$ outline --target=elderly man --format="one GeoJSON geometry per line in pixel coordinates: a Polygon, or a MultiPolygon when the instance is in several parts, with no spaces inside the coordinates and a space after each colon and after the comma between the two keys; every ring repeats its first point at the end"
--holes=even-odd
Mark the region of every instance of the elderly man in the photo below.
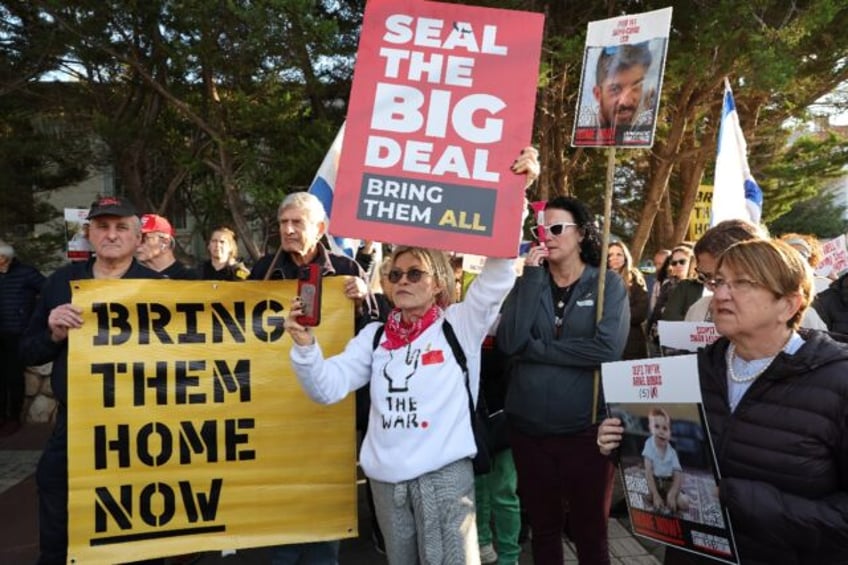
{"type": "Polygon", "coordinates": [[[145,266],[161,274],[163,278],[182,280],[196,279],[196,273],[185,265],[176,259],[174,254],[175,240],[175,230],[167,219],[159,215],[153,214],[144,214],[141,219],[142,240],[136,251],[136,258],[145,266]]]}
{"type": "Polygon", "coordinates": [[[36,476],[39,498],[40,564],[67,562],[68,526],[67,403],[74,400],[68,398],[68,333],[82,326],[82,310],[71,303],[71,281],[86,279],[110,279],[129,278],[146,279],[161,278],[159,274],[139,264],[133,256],[141,241],[141,224],[135,208],[127,199],[108,196],[100,198],[92,204],[88,217],[90,222],[88,236],[96,255],[87,261],[68,264],[59,269],[47,279],[21,343],[21,352],[27,364],[42,364],[53,361],[51,383],[53,392],[59,404],[54,429],[39,462],[36,476]]]}
{"type": "MultiPolygon", "coordinates": [[[[364,271],[355,261],[345,256],[329,252],[320,242],[326,231],[327,223],[324,209],[320,201],[313,195],[306,192],[296,192],[288,195],[279,206],[277,213],[281,243],[276,255],[267,255],[259,260],[252,270],[249,278],[254,280],[271,279],[296,279],[300,267],[313,263],[320,265],[323,276],[347,275],[344,294],[356,302],[355,326],[357,331],[369,322],[376,313],[376,309],[368,304],[374,298],[368,293],[364,271]]],[[[272,565],[334,565],[338,559],[339,541],[283,545],[273,549],[272,565]]]]}
{"type": "Polygon", "coordinates": [[[249,278],[253,280],[274,279],[296,279],[300,268],[310,263],[315,263],[321,266],[322,276],[346,275],[345,292],[347,297],[356,301],[356,329],[359,329],[371,320],[372,309],[369,303],[370,296],[368,292],[365,272],[355,261],[345,256],[331,253],[319,242],[326,232],[327,226],[326,216],[321,202],[312,194],[305,192],[296,192],[288,195],[278,207],[278,217],[281,246],[275,255],[267,255],[259,260],[252,270],[249,278]]]}
{"type": "Polygon", "coordinates": [[[45,278],[37,269],[21,262],[15,256],[15,249],[9,244],[0,240],[0,357],[2,361],[0,365],[0,436],[11,435],[20,429],[25,388],[24,383],[24,365],[18,352],[20,339],[32,313],[36,299],[42,288],[45,278]]]}

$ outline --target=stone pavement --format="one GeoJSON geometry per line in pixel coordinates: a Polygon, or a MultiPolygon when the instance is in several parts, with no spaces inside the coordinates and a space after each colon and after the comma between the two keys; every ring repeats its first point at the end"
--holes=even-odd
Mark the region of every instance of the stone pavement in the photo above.
{"type": "MultiPolygon", "coordinates": [[[[0,438],[0,532],[0,565],[14,565],[34,563],[38,555],[37,512],[37,494],[33,475],[40,451],[49,435],[50,426],[45,424],[28,424],[14,435],[0,438]]],[[[612,518],[610,522],[610,551],[613,565],[657,565],[662,562],[662,546],[651,544],[631,535],[625,521],[612,518]]],[[[364,502],[359,505],[359,537],[341,541],[339,565],[382,565],[387,563],[385,557],[376,552],[371,541],[370,517],[367,506],[364,502]]],[[[236,554],[224,557],[218,552],[203,553],[190,560],[167,559],[169,565],[193,563],[199,565],[248,565],[269,563],[269,551],[265,548],[239,550],[236,554]]],[[[578,564],[572,544],[564,540],[566,565],[578,564]]],[[[519,560],[520,565],[532,565],[530,543],[526,542],[519,560]]],[[[364,501],[364,484],[360,484],[360,500],[364,501]]]]}

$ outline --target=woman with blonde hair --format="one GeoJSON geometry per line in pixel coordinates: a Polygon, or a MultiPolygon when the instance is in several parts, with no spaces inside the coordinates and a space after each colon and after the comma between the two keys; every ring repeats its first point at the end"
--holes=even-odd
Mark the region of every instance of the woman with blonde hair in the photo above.
{"type": "Polygon", "coordinates": [[[626,245],[620,241],[613,241],[608,244],[608,268],[621,276],[627,288],[630,312],[630,328],[624,353],[622,359],[627,360],[646,358],[647,353],[647,346],[644,325],[647,315],[647,309],[649,297],[645,281],[641,272],[633,266],[632,257],[626,245]]]}
{"type": "MultiPolygon", "coordinates": [[[[476,402],[479,386],[481,345],[497,317],[500,305],[515,281],[514,259],[488,258],[479,276],[471,283],[463,301],[455,304],[455,275],[446,251],[397,245],[393,250],[387,278],[391,285],[390,296],[394,306],[384,325],[372,323],[363,328],[338,355],[326,358],[312,333],[295,321],[303,306],[296,297],[284,326],[294,342],[290,355],[292,366],[305,392],[322,405],[338,402],[357,389],[368,386],[371,400],[368,425],[360,453],[360,464],[369,481],[389,563],[395,565],[418,563],[477,564],[480,560],[475,516],[473,459],[477,450],[469,405],[476,402]]],[[[527,147],[511,167],[514,173],[525,173],[530,183],[538,174],[537,151],[527,147]]]]}
{"type": "Polygon", "coordinates": [[[238,253],[238,246],[235,232],[227,226],[217,226],[211,233],[208,241],[207,248],[210,258],[202,263],[198,268],[198,278],[202,280],[245,280],[251,271],[237,259],[238,253]]]}

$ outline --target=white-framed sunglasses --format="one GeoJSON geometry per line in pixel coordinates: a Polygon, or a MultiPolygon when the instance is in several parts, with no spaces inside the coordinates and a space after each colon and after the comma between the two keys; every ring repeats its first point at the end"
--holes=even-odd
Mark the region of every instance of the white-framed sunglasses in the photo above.
{"type": "MultiPolygon", "coordinates": [[[[548,234],[552,236],[560,236],[569,227],[577,227],[578,224],[571,222],[560,222],[556,223],[541,226],[546,237],[548,234]]],[[[532,230],[534,238],[539,239],[539,226],[532,230]]]]}

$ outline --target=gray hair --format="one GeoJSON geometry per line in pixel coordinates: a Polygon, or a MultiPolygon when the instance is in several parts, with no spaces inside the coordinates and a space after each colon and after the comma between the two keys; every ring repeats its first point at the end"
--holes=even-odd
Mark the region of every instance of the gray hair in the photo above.
{"type": "Polygon", "coordinates": [[[326,220],[326,214],[322,203],[315,195],[304,191],[289,193],[281,203],[277,212],[278,219],[285,209],[292,208],[296,208],[305,211],[308,220],[316,224],[326,220]]]}
{"type": "Polygon", "coordinates": [[[15,252],[14,247],[10,244],[0,239],[0,256],[4,256],[11,260],[15,257],[15,252]]]}

